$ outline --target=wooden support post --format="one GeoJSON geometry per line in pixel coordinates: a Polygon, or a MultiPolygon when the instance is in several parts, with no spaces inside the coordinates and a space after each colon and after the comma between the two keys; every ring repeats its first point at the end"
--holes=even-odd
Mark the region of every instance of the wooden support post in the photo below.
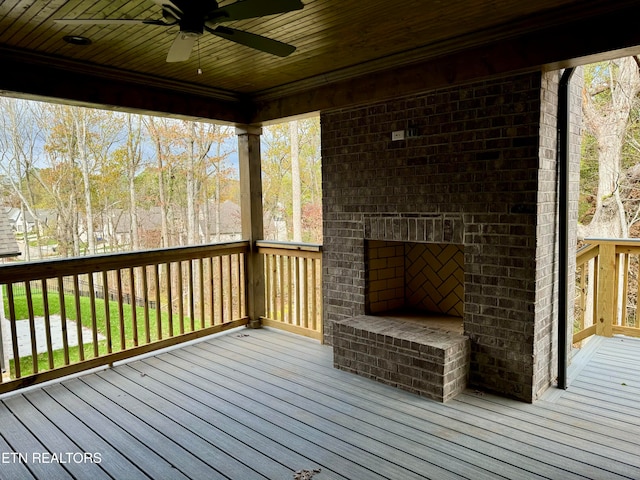
{"type": "Polygon", "coordinates": [[[608,336],[612,336],[612,327],[615,319],[616,311],[616,279],[617,273],[616,268],[616,262],[615,243],[602,242],[599,247],[598,268],[597,301],[596,335],[608,336]]]}
{"type": "Polygon", "coordinates": [[[246,284],[247,314],[249,318],[249,327],[254,328],[260,328],[261,318],[265,316],[265,285],[263,261],[255,242],[263,239],[263,215],[261,169],[260,138],[262,131],[260,127],[248,125],[237,127],[240,177],[242,229],[243,239],[249,240],[250,246],[246,264],[247,272],[246,284]]]}

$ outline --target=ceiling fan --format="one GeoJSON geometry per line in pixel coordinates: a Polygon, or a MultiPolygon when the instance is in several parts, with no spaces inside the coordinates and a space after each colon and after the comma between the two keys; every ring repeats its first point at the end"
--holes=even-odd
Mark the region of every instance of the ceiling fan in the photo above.
{"type": "Polygon", "coordinates": [[[119,25],[142,24],[162,26],[170,26],[179,25],[180,30],[169,50],[166,62],[179,62],[188,60],[196,40],[205,31],[217,36],[260,51],[283,57],[290,55],[295,50],[294,46],[256,34],[224,26],[217,25],[221,23],[259,17],[302,9],[304,6],[301,0],[241,0],[222,7],[214,0],[153,0],[162,10],[162,19],[75,19],[68,18],[56,19],[55,22],[70,25],[119,25]]]}

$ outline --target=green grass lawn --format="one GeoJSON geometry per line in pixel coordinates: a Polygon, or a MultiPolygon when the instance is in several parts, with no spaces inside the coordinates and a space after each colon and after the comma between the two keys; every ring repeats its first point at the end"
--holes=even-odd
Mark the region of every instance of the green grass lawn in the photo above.
{"type": "MultiPolygon", "coordinates": [[[[112,301],[108,302],[109,310],[108,318],[105,309],[105,301],[101,299],[95,299],[95,323],[97,332],[108,338],[108,331],[111,335],[112,352],[116,352],[121,350],[122,331],[124,335],[125,348],[135,347],[134,333],[137,333],[138,345],[147,344],[147,336],[145,326],[144,307],[135,307],[136,319],[135,326],[133,319],[134,308],[127,304],[123,305],[123,326],[122,330],[117,302],[112,301]]],[[[169,329],[169,318],[166,311],[162,311],[160,318],[162,338],[180,334],[179,318],[174,313],[173,320],[173,329],[169,329]]],[[[80,297],[80,320],[84,327],[93,328],[92,321],[90,299],[86,297],[80,297]]],[[[14,295],[15,317],[19,319],[29,318],[26,295],[14,295]]],[[[159,340],[157,313],[155,309],[149,309],[149,342],[159,340]]],[[[77,321],[77,315],[74,295],[64,295],[64,303],[67,320],[77,321]]],[[[47,302],[50,315],[61,314],[60,297],[57,292],[49,292],[47,302]]],[[[32,293],[34,316],[44,316],[44,301],[42,293],[32,293]]],[[[20,358],[21,377],[33,373],[33,361],[32,356],[20,358]]],[[[47,353],[38,354],[38,370],[42,371],[50,369],[49,361],[47,353]]],[[[65,365],[64,352],[60,349],[53,352],[54,368],[65,365]]],[[[79,346],[69,348],[70,364],[80,361],[79,346]]],[[[95,357],[93,342],[84,345],[84,358],[89,359],[95,357]]],[[[108,353],[107,340],[100,340],[98,344],[98,356],[108,353]]],[[[184,332],[191,332],[190,319],[184,318],[184,332]]],[[[13,360],[11,360],[11,375],[15,376],[15,369],[13,360]]],[[[5,313],[8,317],[8,308],[7,297],[5,294],[5,313]]],[[[196,320],[196,328],[200,328],[200,322],[196,320]]]]}

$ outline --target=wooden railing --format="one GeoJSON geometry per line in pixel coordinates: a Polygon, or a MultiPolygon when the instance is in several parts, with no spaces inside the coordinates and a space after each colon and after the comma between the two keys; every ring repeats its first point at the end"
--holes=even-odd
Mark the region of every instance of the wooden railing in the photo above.
{"type": "Polygon", "coordinates": [[[246,324],[245,270],[248,242],[232,243],[45,261],[0,266],[0,286],[6,297],[8,306],[2,334],[11,340],[10,365],[4,365],[10,376],[5,375],[0,386],[0,393],[122,360],[130,357],[246,324]]]}
{"type": "Polygon", "coordinates": [[[640,337],[640,313],[638,300],[640,296],[640,239],[586,239],[586,245],[577,252],[576,263],[576,279],[575,314],[573,342],[577,343],[592,335],[610,336],[618,334],[640,337]]]}
{"type": "Polygon", "coordinates": [[[264,255],[266,314],[262,321],[263,325],[279,328],[322,341],[322,300],[321,277],[322,273],[321,260],[321,245],[302,244],[264,241],[258,241],[258,252],[264,255]]]}

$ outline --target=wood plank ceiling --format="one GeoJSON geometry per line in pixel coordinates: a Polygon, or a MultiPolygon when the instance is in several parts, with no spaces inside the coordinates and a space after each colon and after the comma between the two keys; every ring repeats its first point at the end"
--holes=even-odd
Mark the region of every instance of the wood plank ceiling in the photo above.
{"type": "MultiPolygon", "coordinates": [[[[637,2],[617,1],[537,0],[533,2],[518,0],[408,0],[401,2],[374,0],[303,0],[304,8],[298,11],[226,23],[230,27],[266,36],[296,46],[296,51],[285,59],[257,51],[205,32],[196,44],[188,62],[166,63],[165,58],[179,28],[153,25],[63,25],[53,21],[60,18],[130,19],[161,18],[161,8],[151,0],[5,0],[0,3],[0,61],[5,62],[5,71],[28,70],[27,65],[58,66],[60,71],[75,72],[152,86],[157,85],[169,91],[200,95],[242,106],[246,115],[262,121],[255,109],[266,108],[264,118],[300,113],[323,105],[295,97],[295,106],[273,108],[273,104],[288,95],[298,95],[316,88],[437,58],[467,49],[502,41],[583,20],[594,21],[601,16],[626,9],[623,14],[638,10],[637,2]],[[69,35],[88,37],[92,43],[84,46],[67,44],[62,38],[69,35]],[[249,113],[246,109],[249,104],[258,105],[262,102],[249,113]]],[[[13,81],[0,82],[0,90],[19,90],[20,81],[14,72],[13,81]]],[[[26,81],[24,93],[38,93],[35,79],[26,81]]],[[[625,38],[612,46],[628,47],[636,41],[625,38]]],[[[47,81],[62,83],[62,76],[44,69],[52,77],[47,81]]],[[[55,95],[56,88],[42,87],[42,94],[55,95]]],[[[218,5],[225,6],[234,1],[222,0],[218,5]]],[[[30,76],[38,75],[35,67],[31,67],[30,76]]],[[[548,55],[550,60],[565,60],[548,55]]],[[[537,57],[529,62],[535,67],[537,57]]]]}

